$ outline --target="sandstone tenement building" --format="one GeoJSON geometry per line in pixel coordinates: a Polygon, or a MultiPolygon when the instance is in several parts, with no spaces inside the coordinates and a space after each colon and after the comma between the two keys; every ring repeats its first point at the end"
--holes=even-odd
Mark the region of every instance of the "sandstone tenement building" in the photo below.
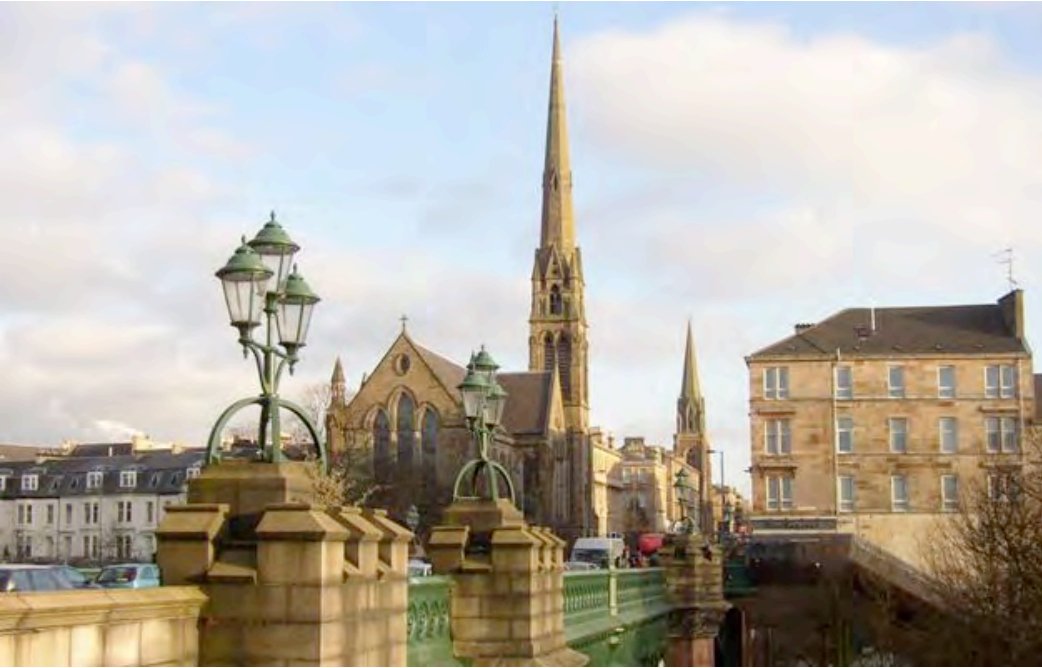
{"type": "Polygon", "coordinates": [[[904,308],[852,308],[841,311],[815,325],[797,324],[795,334],[748,356],[753,506],[752,514],[761,516],[760,530],[773,526],[768,516],[831,520],[817,524],[862,535],[914,564],[921,559],[921,542],[938,516],[957,510],[970,487],[979,486],[998,496],[1025,464],[1023,435],[1036,414],[1031,350],[1024,336],[1023,292],[1016,289],[993,304],[904,308]]]}

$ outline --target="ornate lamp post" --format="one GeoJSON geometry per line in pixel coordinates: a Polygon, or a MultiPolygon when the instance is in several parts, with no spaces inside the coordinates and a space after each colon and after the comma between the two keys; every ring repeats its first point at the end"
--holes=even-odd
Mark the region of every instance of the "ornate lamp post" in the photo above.
{"type": "Polygon", "coordinates": [[[693,488],[688,481],[688,475],[686,470],[682,468],[677,472],[673,485],[681,513],[681,517],[674,525],[674,532],[680,534],[691,534],[697,532],[697,523],[693,515],[691,506],[693,505],[690,499],[691,492],[693,488]]]}
{"type": "Polygon", "coordinates": [[[457,476],[454,486],[453,500],[483,498],[478,495],[478,478],[481,473],[485,474],[487,498],[494,501],[500,498],[499,489],[499,477],[505,484],[508,499],[513,503],[515,499],[514,488],[508,472],[502,465],[490,459],[488,451],[495,429],[500,423],[505,405],[507,394],[496,380],[495,372],[499,368],[482,345],[480,352],[472,356],[467,366],[467,375],[458,387],[461,392],[468,426],[477,444],[478,458],[466,463],[457,476]],[[464,483],[469,483],[469,493],[464,493],[464,483]]]}
{"type": "Polygon", "coordinates": [[[287,365],[291,375],[299,357],[299,350],[305,346],[313,308],[320,299],[297,271],[293,258],[300,247],[291,239],[272,214],[270,219],[249,243],[243,236],[242,244],[216,275],[221,280],[231,325],[238,330],[244,357],[253,354],[261,388],[260,395],[239,400],[228,407],[215,423],[208,440],[207,464],[219,462],[221,457],[220,438],[224,428],[233,415],[247,406],[258,404],[261,409],[258,434],[261,461],[280,462],[285,459],[281,449],[280,409],[284,408],[297,416],[307,428],[320,465],[326,468],[326,452],[317,430],[302,407],[278,396],[279,382],[287,365]],[[255,340],[253,332],[262,322],[266,326],[262,341],[255,340]]]}

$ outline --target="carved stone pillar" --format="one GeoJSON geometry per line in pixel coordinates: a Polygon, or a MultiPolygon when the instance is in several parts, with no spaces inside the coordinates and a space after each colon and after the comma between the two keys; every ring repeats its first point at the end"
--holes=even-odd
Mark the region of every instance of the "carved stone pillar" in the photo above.
{"type": "Polygon", "coordinates": [[[714,642],[730,604],[724,600],[723,591],[724,569],[723,556],[719,546],[709,544],[700,533],[668,535],[664,545],[667,590],[674,608],[669,617],[669,635],[666,657],[666,666],[715,666],[714,642]]]}

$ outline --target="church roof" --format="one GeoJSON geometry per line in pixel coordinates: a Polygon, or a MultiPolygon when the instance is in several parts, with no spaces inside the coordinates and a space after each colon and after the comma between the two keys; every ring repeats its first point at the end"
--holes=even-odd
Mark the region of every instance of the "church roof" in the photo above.
{"type": "Polygon", "coordinates": [[[442,356],[419,345],[410,336],[409,340],[417,352],[442,384],[453,394],[458,394],[457,386],[463,381],[466,374],[465,368],[442,356]]]}
{"type": "Polygon", "coordinates": [[[552,395],[552,374],[548,371],[500,373],[495,377],[508,394],[502,421],[504,428],[512,434],[542,434],[546,428],[552,395]]]}

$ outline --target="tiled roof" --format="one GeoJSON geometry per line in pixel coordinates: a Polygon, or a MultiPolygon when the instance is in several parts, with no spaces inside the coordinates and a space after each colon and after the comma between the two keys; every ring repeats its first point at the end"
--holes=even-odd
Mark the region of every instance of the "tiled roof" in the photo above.
{"type": "Polygon", "coordinates": [[[67,456],[72,457],[95,457],[129,455],[134,453],[133,444],[129,442],[121,443],[101,443],[79,444],[74,445],[67,456]]]}
{"type": "Polygon", "coordinates": [[[457,387],[463,380],[466,374],[466,369],[450,360],[419,345],[412,340],[412,344],[428,366],[443,385],[451,392],[456,393],[457,387]]]}
{"type": "Polygon", "coordinates": [[[550,408],[552,375],[547,371],[532,372],[498,373],[497,380],[508,394],[502,421],[504,429],[513,434],[540,434],[544,432],[550,408]]]}
{"type": "Polygon", "coordinates": [[[176,453],[164,451],[115,456],[55,458],[41,461],[0,462],[0,474],[8,477],[0,498],[49,498],[64,496],[133,493],[158,494],[176,494],[182,490],[187,469],[202,465],[205,458],[205,449],[191,449],[176,453]],[[138,471],[134,487],[120,487],[119,472],[128,470],[138,471]],[[102,487],[88,489],[86,485],[87,472],[103,472],[102,487]],[[38,478],[36,490],[22,490],[21,479],[23,474],[35,474],[38,478]]]}
{"type": "Polygon", "coordinates": [[[872,309],[854,308],[841,311],[821,322],[752,354],[749,359],[780,356],[809,356],[832,355],[838,350],[842,354],[859,355],[959,354],[1014,353],[1027,352],[1026,345],[1008,328],[999,304],[895,308],[875,308],[875,331],[871,329],[872,309]]]}

